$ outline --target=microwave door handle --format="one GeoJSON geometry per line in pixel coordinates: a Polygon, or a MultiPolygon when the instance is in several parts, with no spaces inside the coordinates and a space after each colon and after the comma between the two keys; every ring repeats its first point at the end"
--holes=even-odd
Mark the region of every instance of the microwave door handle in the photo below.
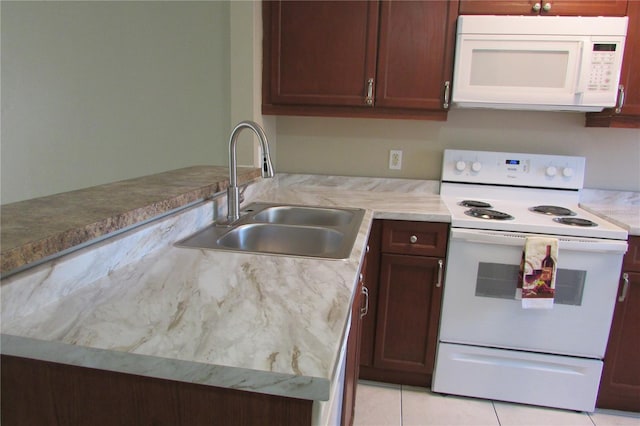
{"type": "Polygon", "coordinates": [[[587,82],[589,75],[591,58],[588,52],[587,46],[591,46],[591,41],[588,39],[584,39],[580,41],[579,54],[580,62],[577,75],[577,80],[575,86],[574,94],[577,95],[584,93],[586,90],[587,82]]]}

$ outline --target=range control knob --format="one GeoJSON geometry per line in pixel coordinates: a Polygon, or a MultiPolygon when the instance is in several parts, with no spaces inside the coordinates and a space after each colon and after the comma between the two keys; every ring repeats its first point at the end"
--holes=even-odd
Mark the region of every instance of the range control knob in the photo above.
{"type": "Polygon", "coordinates": [[[557,170],[555,166],[548,166],[545,171],[546,175],[549,177],[553,177],[557,174],[557,170]]]}
{"type": "Polygon", "coordinates": [[[456,162],[455,166],[456,170],[460,171],[464,171],[466,167],[466,163],[464,161],[460,160],[456,162]]]}
{"type": "Polygon", "coordinates": [[[479,172],[480,171],[482,167],[482,163],[476,161],[474,162],[473,162],[471,167],[472,171],[477,172],[479,172]]]}
{"type": "Polygon", "coordinates": [[[574,170],[570,167],[565,167],[562,172],[562,175],[567,178],[572,177],[574,174],[574,170]]]}

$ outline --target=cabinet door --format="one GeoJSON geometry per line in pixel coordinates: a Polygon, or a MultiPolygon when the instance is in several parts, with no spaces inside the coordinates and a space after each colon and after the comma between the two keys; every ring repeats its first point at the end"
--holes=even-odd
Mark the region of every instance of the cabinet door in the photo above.
{"type": "Polygon", "coordinates": [[[270,90],[271,102],[278,104],[303,105],[324,105],[364,106],[368,79],[375,79],[379,3],[372,1],[344,1],[336,2],[314,1],[279,1],[265,3],[264,13],[270,18],[270,63],[270,90]]]}
{"type": "Polygon", "coordinates": [[[363,283],[362,279],[359,283],[354,296],[351,313],[351,324],[347,342],[347,348],[342,408],[341,417],[342,415],[341,424],[344,426],[349,426],[353,424],[355,401],[357,384],[359,373],[360,341],[361,329],[361,318],[363,298],[363,283]]]}
{"type": "Polygon", "coordinates": [[[374,345],[376,323],[378,292],[378,282],[380,263],[380,254],[382,226],[383,220],[374,220],[372,226],[368,242],[368,248],[365,281],[369,296],[369,307],[368,314],[362,318],[361,346],[360,351],[360,366],[373,367],[374,345]]]}
{"type": "Polygon", "coordinates": [[[629,17],[627,35],[620,83],[624,90],[624,101],[621,108],[618,113],[615,109],[608,109],[600,113],[590,113],[586,114],[586,127],[609,127],[632,128],[640,128],[640,1],[631,1],[628,5],[628,15],[629,17]]]}
{"type": "Polygon", "coordinates": [[[383,254],[381,260],[374,365],[377,368],[416,373],[431,374],[434,366],[442,286],[439,280],[442,264],[440,259],[415,256],[383,254]]]}
{"type": "Polygon", "coordinates": [[[537,15],[539,12],[534,9],[534,5],[540,2],[531,0],[493,0],[489,1],[479,0],[460,0],[459,13],[461,15],[482,15],[486,14],[505,15],[537,15]]]}
{"type": "Polygon", "coordinates": [[[627,9],[628,0],[524,0],[520,1],[504,0],[494,0],[490,1],[478,0],[461,0],[459,11],[461,15],[466,14],[485,14],[508,15],[539,15],[590,16],[625,16],[627,9]]]}
{"type": "Polygon", "coordinates": [[[538,2],[543,6],[549,3],[550,7],[548,11],[542,8],[540,12],[541,15],[588,16],[625,16],[627,12],[627,0],[542,0],[538,2]]]}
{"type": "MultiPolygon", "coordinates": [[[[609,340],[605,356],[603,371],[596,406],[602,408],[640,412],[640,280],[640,272],[628,273],[628,287],[623,301],[617,300],[609,340]]],[[[625,286],[624,279],[620,287],[625,286]]],[[[623,295],[621,289],[618,295],[623,295]]]]}
{"type": "Polygon", "coordinates": [[[438,1],[383,1],[381,6],[378,68],[375,107],[389,107],[443,110],[449,108],[445,103],[446,90],[444,82],[451,81],[455,21],[457,17],[456,2],[438,1]]]}

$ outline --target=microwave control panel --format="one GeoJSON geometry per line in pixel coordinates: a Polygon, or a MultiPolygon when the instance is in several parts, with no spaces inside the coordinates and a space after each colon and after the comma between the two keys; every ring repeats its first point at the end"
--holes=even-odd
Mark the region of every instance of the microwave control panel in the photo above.
{"type": "Polygon", "coordinates": [[[616,49],[619,47],[617,43],[594,43],[591,55],[591,62],[589,80],[586,90],[593,91],[611,91],[611,85],[615,82],[616,77],[614,71],[616,68],[617,54],[616,49]]]}

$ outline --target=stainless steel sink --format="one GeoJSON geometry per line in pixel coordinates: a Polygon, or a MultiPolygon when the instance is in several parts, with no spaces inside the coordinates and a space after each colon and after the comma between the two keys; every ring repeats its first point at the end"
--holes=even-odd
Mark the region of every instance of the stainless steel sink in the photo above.
{"type": "Polygon", "coordinates": [[[212,224],[176,244],[181,247],[298,256],[337,259],[344,259],[349,257],[364,215],[364,209],[334,208],[264,203],[253,203],[243,209],[239,220],[230,226],[226,225],[212,224]]]}
{"type": "Polygon", "coordinates": [[[308,225],[338,227],[347,225],[354,219],[355,215],[353,211],[341,209],[295,206],[275,206],[266,208],[254,216],[254,220],[262,222],[296,225],[308,225]]]}
{"type": "Polygon", "coordinates": [[[332,229],[317,227],[306,227],[272,224],[255,223],[238,226],[219,239],[218,244],[225,247],[255,252],[283,254],[293,253],[303,256],[326,256],[332,253],[340,252],[345,235],[342,233],[332,229]]]}

